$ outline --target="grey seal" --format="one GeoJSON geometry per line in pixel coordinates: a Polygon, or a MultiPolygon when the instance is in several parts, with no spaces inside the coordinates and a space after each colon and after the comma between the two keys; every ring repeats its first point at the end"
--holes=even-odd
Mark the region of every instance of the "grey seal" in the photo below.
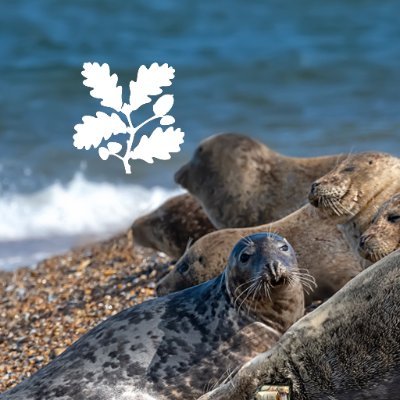
{"type": "Polygon", "coordinates": [[[211,221],[218,228],[226,228],[256,226],[280,219],[307,203],[307,193],[312,182],[335,167],[346,156],[337,155],[309,158],[298,158],[285,156],[272,150],[262,143],[244,135],[229,133],[212,136],[201,142],[190,161],[179,169],[175,175],[175,181],[190,192],[199,200],[211,221]]]}
{"type": "Polygon", "coordinates": [[[233,249],[226,269],[220,276],[201,285],[162,298],[154,299],[125,310],[103,322],[83,336],[62,354],[30,378],[0,396],[2,400],[30,400],[45,399],[73,400],[82,399],[89,400],[110,399],[110,393],[116,393],[118,398],[138,390],[160,399],[194,399],[202,394],[222,377],[259,353],[270,348],[289,327],[304,314],[304,307],[301,281],[303,277],[298,270],[294,251],[286,239],[274,234],[262,233],[241,239],[233,249]]]}
{"type": "Polygon", "coordinates": [[[262,398],[257,394],[264,384],[289,385],[292,391],[291,400],[329,400],[350,399],[355,400],[398,399],[400,391],[400,252],[399,249],[358,275],[325,303],[292,326],[271,350],[256,357],[241,368],[234,378],[204,396],[200,400],[240,400],[262,398]]]}
{"type": "Polygon", "coordinates": [[[362,256],[369,260],[375,262],[379,260],[394,251],[400,248],[400,193],[398,193],[383,204],[377,211],[372,220],[372,222],[368,229],[361,235],[359,242],[359,251],[362,256]]]}
{"type": "Polygon", "coordinates": [[[188,244],[194,242],[201,237],[215,230],[215,228],[210,221],[199,203],[194,197],[187,193],[170,198],[155,210],[135,220],[131,228],[135,242],[145,247],[150,247],[163,252],[176,259],[180,257],[184,252],[188,244]]]}

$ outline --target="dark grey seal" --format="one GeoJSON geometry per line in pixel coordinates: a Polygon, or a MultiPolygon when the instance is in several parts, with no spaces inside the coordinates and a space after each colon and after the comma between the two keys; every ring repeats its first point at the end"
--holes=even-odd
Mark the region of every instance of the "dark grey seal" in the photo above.
{"type": "Polygon", "coordinates": [[[292,386],[292,400],[340,400],[344,399],[361,400],[385,400],[398,399],[400,391],[400,249],[360,273],[324,304],[300,320],[288,330],[271,350],[258,356],[243,366],[232,380],[203,396],[200,400],[240,400],[262,398],[256,393],[266,384],[292,386]]]}
{"type": "Polygon", "coordinates": [[[215,279],[187,290],[149,301],[125,310],[103,322],[81,338],[57,358],[33,376],[1,396],[1,400],[40,400],[69,400],[132,399],[137,398],[137,390],[160,399],[193,399],[204,393],[220,380],[257,354],[270,348],[279,338],[304,312],[303,289],[294,251],[288,242],[280,236],[270,233],[259,233],[244,238],[237,243],[231,254],[225,271],[215,279]]]}

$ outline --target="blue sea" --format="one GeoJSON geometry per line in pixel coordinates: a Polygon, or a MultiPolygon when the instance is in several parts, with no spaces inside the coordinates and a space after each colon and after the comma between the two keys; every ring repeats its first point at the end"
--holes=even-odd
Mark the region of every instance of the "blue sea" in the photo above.
{"type": "Polygon", "coordinates": [[[261,140],[277,151],[294,156],[308,156],[366,150],[380,150],[400,155],[400,2],[394,0],[378,1],[340,0],[334,2],[269,0],[240,1],[104,0],[15,0],[2,3],[0,20],[0,269],[12,269],[22,265],[31,265],[49,255],[64,251],[78,243],[108,236],[128,227],[134,219],[180,191],[173,181],[173,172],[190,157],[197,144],[204,138],[214,133],[230,131],[245,133],[261,140]],[[121,161],[116,159],[101,160],[95,150],[76,150],[72,144],[75,125],[81,122],[83,116],[105,110],[82,83],[82,67],[85,62],[108,63],[118,77],[127,97],[129,81],[135,79],[138,66],[167,63],[176,69],[173,85],[164,91],[174,95],[175,103],[171,113],[176,119],[175,125],[186,133],[181,152],[170,159],[149,164],[141,161],[133,162],[133,175],[125,175],[121,161]]]}

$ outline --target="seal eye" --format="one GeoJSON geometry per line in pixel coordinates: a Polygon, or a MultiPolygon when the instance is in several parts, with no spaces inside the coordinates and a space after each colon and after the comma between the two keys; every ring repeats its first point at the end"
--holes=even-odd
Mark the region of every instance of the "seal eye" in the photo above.
{"type": "Polygon", "coordinates": [[[392,214],[387,217],[387,220],[392,223],[396,223],[396,222],[400,221],[400,215],[396,215],[392,214]]]}
{"type": "Polygon", "coordinates": [[[280,250],[285,251],[285,252],[289,250],[289,249],[288,245],[285,244],[281,246],[280,249],[280,250]]]}
{"type": "Polygon", "coordinates": [[[240,262],[245,263],[250,259],[250,255],[249,254],[244,252],[244,254],[243,252],[240,256],[240,262]]]}
{"type": "Polygon", "coordinates": [[[189,269],[189,267],[188,263],[184,262],[180,264],[177,269],[179,273],[183,274],[184,273],[189,269]]]}

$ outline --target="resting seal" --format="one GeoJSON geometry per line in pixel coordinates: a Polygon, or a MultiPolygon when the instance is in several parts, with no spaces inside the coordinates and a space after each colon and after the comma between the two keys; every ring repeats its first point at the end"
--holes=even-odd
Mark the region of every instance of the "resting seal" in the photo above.
{"type": "Polygon", "coordinates": [[[263,144],[243,135],[228,133],[213,136],[203,141],[195,152],[190,162],[181,167],[175,175],[175,181],[189,191],[199,200],[213,224],[218,228],[255,226],[280,219],[306,204],[309,188],[312,182],[332,169],[345,156],[339,155],[311,158],[299,158],[287,157],[273,151],[263,144]]]}
{"type": "Polygon", "coordinates": [[[371,261],[375,262],[396,250],[400,247],[400,193],[391,198],[381,206],[373,217],[371,225],[363,234],[360,238],[359,245],[359,251],[362,256],[371,261]]]}
{"type": "Polygon", "coordinates": [[[307,269],[316,280],[317,288],[310,294],[306,294],[306,305],[315,300],[327,299],[370,263],[360,257],[358,253],[358,243],[361,232],[366,230],[375,211],[375,207],[400,190],[400,159],[383,153],[361,153],[350,155],[332,171],[313,184],[309,198],[318,209],[314,209],[309,205],[274,223],[250,228],[221,230],[207,235],[200,239],[180,258],[172,271],[159,282],[157,293],[163,294],[197,284],[219,274],[224,268],[230,249],[240,236],[246,235],[259,231],[274,231],[288,239],[296,251],[300,269],[307,269]],[[343,197],[343,205],[339,208],[339,187],[343,197]],[[369,187],[368,179],[374,183],[369,187]],[[324,193],[324,197],[316,192],[324,193]],[[328,201],[328,193],[332,194],[328,201]]]}
{"type": "Polygon", "coordinates": [[[230,382],[201,397],[201,400],[237,400],[254,399],[257,391],[263,384],[289,384],[292,388],[292,400],[332,400],[336,399],[369,400],[381,399],[386,400],[399,398],[400,388],[400,251],[396,251],[361,273],[319,308],[304,317],[288,330],[271,350],[258,356],[242,367],[230,382]]]}
{"type": "Polygon", "coordinates": [[[197,200],[187,193],[170,198],[154,211],[135,220],[131,228],[135,241],[140,245],[161,251],[174,258],[179,258],[184,252],[189,241],[195,241],[206,234],[216,230],[213,226],[197,200]]]}
{"type": "Polygon", "coordinates": [[[158,283],[157,290],[158,295],[162,295],[196,285],[220,274],[223,270],[229,255],[230,250],[236,241],[242,237],[253,233],[265,231],[275,232],[287,238],[295,249],[300,270],[307,270],[311,276],[309,284],[313,285],[312,279],[316,281],[317,286],[313,292],[309,286],[305,284],[305,292],[306,306],[314,301],[328,298],[363,269],[362,259],[357,252],[352,250],[340,229],[328,217],[319,215],[311,205],[306,205],[299,210],[274,223],[248,228],[225,229],[213,232],[201,238],[188,249],[175,265],[173,269],[158,283]]]}
{"type": "Polygon", "coordinates": [[[136,389],[148,392],[160,399],[193,399],[202,394],[222,377],[253,357],[260,352],[269,349],[279,338],[304,312],[303,293],[301,283],[303,277],[298,270],[294,251],[286,240],[275,234],[263,233],[250,236],[239,241],[233,249],[225,272],[209,282],[165,297],[151,300],[123,311],[100,324],[78,340],[61,355],[30,378],[4,394],[1,399],[14,400],[53,399],[64,400],[79,399],[90,400],[109,399],[109,393],[115,390],[119,396],[127,395],[136,389]]]}

